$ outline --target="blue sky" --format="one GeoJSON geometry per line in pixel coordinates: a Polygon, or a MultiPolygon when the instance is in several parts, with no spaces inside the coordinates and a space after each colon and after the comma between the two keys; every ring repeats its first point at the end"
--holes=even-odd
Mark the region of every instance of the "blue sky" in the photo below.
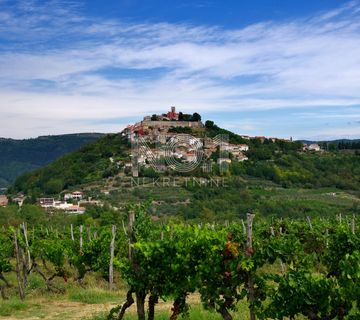
{"type": "Polygon", "coordinates": [[[165,112],[171,104],[186,112],[200,112],[205,119],[213,119],[220,125],[241,134],[287,137],[302,139],[360,138],[360,3],[356,1],[313,0],[291,1],[278,0],[224,1],[105,0],[71,1],[0,0],[0,136],[20,138],[33,137],[40,135],[79,132],[118,132],[127,124],[136,121],[146,114],[165,112]]]}

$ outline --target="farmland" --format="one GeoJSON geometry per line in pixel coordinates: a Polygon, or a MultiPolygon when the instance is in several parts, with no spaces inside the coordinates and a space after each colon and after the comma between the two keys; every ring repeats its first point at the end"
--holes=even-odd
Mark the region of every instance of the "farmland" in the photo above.
{"type": "Polygon", "coordinates": [[[304,219],[272,218],[266,219],[249,214],[236,222],[190,223],[181,223],[154,221],[149,214],[150,204],[128,206],[128,213],[118,225],[57,227],[39,226],[27,227],[26,223],[16,227],[2,228],[1,235],[0,269],[2,282],[1,291],[3,299],[0,316],[10,319],[59,319],[65,317],[69,319],[176,319],[185,314],[192,319],[281,319],[285,317],[301,319],[357,319],[359,302],[360,241],[356,215],[344,215],[325,219],[321,217],[304,219]]]}

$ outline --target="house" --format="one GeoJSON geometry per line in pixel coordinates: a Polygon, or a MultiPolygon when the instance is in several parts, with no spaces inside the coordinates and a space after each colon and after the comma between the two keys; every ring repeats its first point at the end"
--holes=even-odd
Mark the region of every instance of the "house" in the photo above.
{"type": "MultiPolygon", "coordinates": [[[[66,201],[62,201],[56,200],[53,198],[41,198],[40,197],[39,202],[42,207],[46,209],[52,208],[53,209],[62,210],[68,213],[74,213],[81,214],[85,212],[85,207],[81,207],[79,204],[75,205],[66,201]]],[[[79,196],[78,192],[75,192],[75,196],[79,196]]]]}
{"type": "Polygon", "coordinates": [[[81,200],[83,197],[83,193],[80,191],[73,191],[75,192],[65,194],[64,196],[64,200],[74,199],[77,200],[81,200]]]}
{"type": "Polygon", "coordinates": [[[317,151],[315,152],[321,151],[321,147],[318,144],[314,143],[309,145],[308,144],[304,144],[302,149],[304,150],[302,151],[317,151]]]}
{"type": "Polygon", "coordinates": [[[238,145],[231,144],[227,142],[222,142],[220,146],[220,149],[224,151],[229,151],[229,152],[238,150],[239,149],[238,145]]]}
{"type": "Polygon", "coordinates": [[[317,144],[311,144],[306,148],[310,151],[321,151],[321,147],[317,144]]]}
{"type": "Polygon", "coordinates": [[[155,138],[157,142],[161,144],[165,144],[167,141],[167,135],[163,134],[159,134],[158,136],[157,134],[155,138]]]}
{"type": "Polygon", "coordinates": [[[146,156],[144,155],[139,155],[137,159],[137,162],[140,164],[145,164],[146,162],[146,156]]]}
{"type": "Polygon", "coordinates": [[[47,208],[54,207],[55,203],[55,202],[54,198],[40,198],[39,201],[40,206],[44,208],[47,208]]]}
{"type": "Polygon", "coordinates": [[[12,201],[20,206],[22,206],[24,201],[26,197],[23,195],[25,194],[19,193],[16,195],[17,196],[13,198],[12,201]]]}
{"type": "Polygon", "coordinates": [[[64,196],[64,200],[67,200],[72,199],[72,194],[70,193],[66,193],[64,196]]]}
{"type": "Polygon", "coordinates": [[[225,142],[223,142],[222,144],[221,142],[220,149],[223,151],[229,151],[229,152],[234,150],[235,146],[229,143],[225,142]]]}
{"type": "Polygon", "coordinates": [[[172,106],[171,109],[172,110],[167,113],[167,118],[170,120],[178,120],[179,118],[179,116],[177,112],[176,114],[176,110],[175,106],[172,106]]]}
{"type": "Polygon", "coordinates": [[[186,160],[189,162],[196,162],[197,160],[197,153],[193,152],[188,152],[186,155],[186,160]]]}
{"type": "Polygon", "coordinates": [[[203,140],[203,142],[204,148],[209,149],[217,150],[216,149],[217,145],[214,140],[208,137],[205,137],[203,140]]]}
{"type": "Polygon", "coordinates": [[[67,203],[66,201],[55,201],[54,204],[53,208],[66,211],[67,213],[72,207],[76,206],[71,203],[67,203]]]}
{"type": "Polygon", "coordinates": [[[221,147],[223,151],[226,151],[230,153],[235,157],[241,156],[243,155],[242,152],[244,151],[248,151],[249,149],[248,145],[244,144],[240,144],[236,145],[227,143],[224,143],[221,147]]]}
{"type": "Polygon", "coordinates": [[[76,191],[72,193],[73,200],[74,199],[81,200],[83,197],[83,193],[80,191],[76,191]]]}
{"type": "Polygon", "coordinates": [[[240,162],[247,161],[248,159],[248,157],[242,154],[240,154],[235,158],[240,162]]]}
{"type": "Polygon", "coordinates": [[[78,206],[80,205],[72,205],[65,209],[65,212],[70,213],[81,214],[85,213],[85,210],[87,210],[83,207],[78,206]]]}
{"type": "Polygon", "coordinates": [[[199,148],[203,147],[203,144],[199,138],[191,137],[190,137],[187,142],[190,144],[188,145],[191,145],[197,148],[199,148]]]}
{"type": "Polygon", "coordinates": [[[3,207],[8,205],[8,199],[6,195],[0,195],[0,206],[4,206],[3,207]]]}
{"type": "Polygon", "coordinates": [[[241,144],[239,145],[238,146],[239,150],[241,151],[245,151],[245,152],[249,150],[249,146],[245,144],[241,144]]]}
{"type": "Polygon", "coordinates": [[[101,205],[103,205],[101,201],[99,200],[92,200],[92,198],[90,197],[86,200],[82,200],[78,202],[78,205],[82,207],[82,206],[90,204],[89,205],[103,206],[101,205]]]}

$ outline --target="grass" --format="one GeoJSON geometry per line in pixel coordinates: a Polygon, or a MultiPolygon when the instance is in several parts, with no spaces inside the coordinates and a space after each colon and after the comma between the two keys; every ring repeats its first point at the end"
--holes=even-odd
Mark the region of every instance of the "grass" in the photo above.
{"type": "Polygon", "coordinates": [[[0,301],[0,316],[4,316],[3,317],[12,315],[13,313],[18,311],[25,310],[28,306],[27,302],[21,301],[20,299],[16,298],[11,298],[13,299],[2,301],[0,301]]]}
{"type": "Polygon", "coordinates": [[[120,294],[120,292],[114,292],[99,288],[90,288],[86,289],[74,287],[68,290],[67,294],[63,295],[50,294],[50,293],[45,294],[40,292],[34,295],[28,295],[25,301],[22,301],[18,298],[13,296],[8,300],[0,301],[0,319],[8,319],[8,317],[19,319],[28,319],[30,318],[55,320],[72,319],[79,319],[82,317],[88,317],[101,311],[107,314],[110,309],[120,302],[121,298],[124,294],[120,294]]]}
{"type": "MultiPolygon", "coordinates": [[[[28,295],[25,301],[21,301],[18,297],[13,296],[8,300],[0,302],[0,319],[8,319],[9,316],[13,319],[28,319],[30,318],[56,320],[70,319],[105,320],[110,310],[117,305],[123,302],[125,295],[125,291],[121,289],[118,291],[110,291],[105,288],[101,288],[101,282],[98,287],[92,286],[86,289],[75,286],[70,287],[65,295],[45,294],[41,291],[42,283],[35,277],[32,284],[35,288],[37,294],[28,295]]],[[[189,319],[198,320],[221,320],[221,318],[216,312],[212,312],[205,310],[200,303],[198,295],[191,295],[188,301],[190,305],[189,319]]],[[[156,315],[155,319],[160,320],[169,319],[172,305],[172,301],[160,301],[156,308],[156,315]]],[[[234,319],[247,319],[248,313],[248,308],[246,302],[239,302],[238,309],[234,314],[234,319]]],[[[137,320],[135,303],[126,313],[125,320],[137,320]]],[[[91,282],[96,281],[91,278],[91,282]]]]}
{"type": "Polygon", "coordinates": [[[84,318],[84,320],[107,320],[107,315],[109,314],[105,312],[101,312],[101,313],[96,314],[92,316],[89,318],[84,318]]]}
{"type": "Polygon", "coordinates": [[[28,279],[28,283],[26,289],[26,293],[27,295],[30,294],[40,293],[44,290],[46,290],[46,286],[44,281],[39,275],[35,274],[30,274],[29,278],[28,279]]]}
{"type": "MultiPolygon", "coordinates": [[[[221,320],[222,318],[219,314],[214,311],[205,310],[200,303],[196,302],[190,305],[189,318],[184,318],[180,316],[179,319],[200,320],[221,320]]],[[[170,311],[171,307],[171,303],[166,303],[164,304],[159,304],[157,309],[155,309],[155,320],[169,320],[171,313],[170,311]]],[[[239,302],[236,312],[233,312],[233,316],[234,320],[239,319],[249,319],[249,311],[247,303],[244,301],[239,302]]],[[[84,319],[85,320],[107,320],[108,313],[104,312],[101,312],[84,319]]],[[[133,310],[128,310],[123,320],[137,320],[137,317],[135,309],[131,309],[133,310]]]]}
{"type": "Polygon", "coordinates": [[[119,301],[119,294],[120,293],[116,292],[107,291],[103,289],[95,288],[86,289],[86,290],[79,288],[75,288],[70,291],[68,296],[70,301],[79,302],[89,304],[99,304],[109,302],[115,302],[119,301]]]}

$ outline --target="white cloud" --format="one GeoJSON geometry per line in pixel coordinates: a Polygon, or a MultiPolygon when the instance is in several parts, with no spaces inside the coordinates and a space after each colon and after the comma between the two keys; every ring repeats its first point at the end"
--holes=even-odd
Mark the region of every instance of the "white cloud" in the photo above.
{"type": "MultiPolygon", "coordinates": [[[[0,3],[0,36],[7,44],[0,49],[0,111],[5,114],[10,111],[22,123],[31,122],[34,127],[46,129],[42,124],[47,123],[57,132],[73,121],[82,124],[73,131],[91,131],[92,120],[119,117],[140,116],[146,113],[160,111],[172,104],[183,106],[185,111],[206,110],[240,111],[245,110],[266,110],[278,108],[314,108],[327,106],[340,111],[345,106],[360,107],[360,7],[357,2],[352,2],[332,11],[289,22],[264,22],[241,29],[227,30],[217,27],[193,26],[185,24],[150,23],[126,23],[122,21],[91,19],[81,14],[81,7],[70,2],[52,1],[45,5],[37,1],[20,1],[13,3],[6,1],[0,3]]],[[[40,130],[34,131],[28,126],[14,127],[12,120],[2,122],[0,136],[32,136],[40,130]]]]}

